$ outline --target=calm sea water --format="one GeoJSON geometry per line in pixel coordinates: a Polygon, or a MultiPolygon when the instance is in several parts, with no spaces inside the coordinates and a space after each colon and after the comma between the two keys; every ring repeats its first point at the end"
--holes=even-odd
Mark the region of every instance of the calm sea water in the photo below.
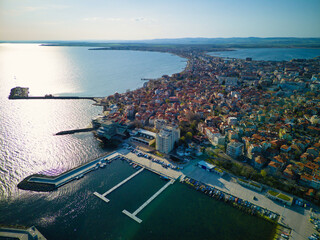
{"type": "Polygon", "coordinates": [[[35,225],[49,240],[62,239],[249,239],[269,239],[272,232],[273,226],[259,219],[247,215],[225,204],[218,202],[179,183],[172,185],[138,215],[144,220],[140,225],[123,214],[122,210],[134,211],[139,206],[165,183],[155,174],[144,171],[107,197],[112,200],[107,204],[93,195],[94,190],[102,193],[136,171],[125,162],[117,161],[102,169],[89,174],[80,180],[72,182],[53,192],[46,193],[18,190],[16,186],[19,181],[31,174],[49,171],[53,174],[58,174],[98,156],[104,152],[90,133],[60,136],[52,135],[58,131],[88,126],[92,118],[101,113],[102,108],[93,106],[92,102],[84,100],[8,100],[7,96],[11,88],[17,86],[28,86],[32,95],[43,95],[47,93],[86,96],[106,96],[110,94],[140,87],[143,83],[140,78],[148,77],[152,78],[181,71],[185,66],[185,60],[169,54],[126,51],[89,51],[85,48],[67,47],[42,47],[34,45],[12,44],[1,44],[0,49],[0,115],[1,119],[0,130],[0,224],[15,224],[28,226],[35,225]]]}
{"type": "Polygon", "coordinates": [[[276,61],[280,61],[284,60],[288,61],[295,58],[302,59],[308,59],[320,56],[320,49],[312,49],[292,48],[245,48],[241,49],[237,49],[234,51],[210,52],[212,53],[208,53],[213,56],[244,59],[250,56],[254,60],[276,61]]]}

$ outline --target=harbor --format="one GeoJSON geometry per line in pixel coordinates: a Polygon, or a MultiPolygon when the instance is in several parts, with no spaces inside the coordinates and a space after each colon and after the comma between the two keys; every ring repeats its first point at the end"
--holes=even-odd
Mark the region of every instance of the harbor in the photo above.
{"type": "Polygon", "coordinates": [[[188,185],[201,192],[217,200],[222,201],[246,213],[269,221],[288,233],[292,235],[292,239],[301,239],[300,234],[305,236],[309,234],[310,229],[307,227],[308,211],[301,213],[297,207],[284,207],[276,203],[259,192],[248,189],[238,184],[238,183],[214,173],[206,171],[196,166],[190,165],[182,171],[179,171],[177,166],[171,164],[166,160],[130,147],[125,147],[117,150],[105,156],[96,159],[88,163],[67,172],[57,177],[31,176],[27,181],[31,184],[48,184],[53,185],[55,189],[73,180],[80,179],[86,174],[94,170],[105,167],[109,163],[115,160],[126,162],[137,170],[136,171],[110,188],[106,192],[102,193],[101,189],[93,192],[93,195],[107,203],[111,201],[106,196],[123,186],[146,169],[151,172],[155,173],[168,182],[158,190],[134,211],[130,211],[125,208],[121,212],[139,224],[143,221],[138,215],[142,210],[178,179],[183,183],[188,185]],[[295,228],[296,232],[290,231],[295,228]]]}
{"type": "Polygon", "coordinates": [[[132,213],[131,213],[124,209],[122,212],[123,213],[137,222],[140,223],[142,222],[142,220],[136,216],[139,212],[143,210],[146,206],[158,196],[170,185],[174,183],[173,179],[166,183],[168,184],[166,184],[159,190],[153,195],[143,204],[136,210],[132,213]]]}
{"type": "Polygon", "coordinates": [[[122,181],[120,183],[116,185],[106,192],[102,194],[97,193],[99,192],[94,192],[94,195],[98,197],[107,203],[110,201],[110,200],[105,197],[107,195],[118,188],[137,175],[145,169],[143,168],[141,168],[141,169],[134,173],[130,176],[122,181]]]}

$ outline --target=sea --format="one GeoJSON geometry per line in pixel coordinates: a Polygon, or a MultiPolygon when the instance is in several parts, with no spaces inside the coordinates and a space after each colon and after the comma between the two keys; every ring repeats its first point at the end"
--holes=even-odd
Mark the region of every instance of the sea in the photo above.
{"type": "MultiPolygon", "coordinates": [[[[22,179],[37,172],[54,176],[108,152],[100,147],[98,142],[91,133],[81,133],[72,135],[54,136],[59,131],[86,127],[90,125],[91,119],[102,113],[101,107],[94,106],[93,101],[83,100],[8,100],[10,89],[17,86],[30,87],[30,95],[35,96],[49,94],[57,95],[101,97],[123,92],[141,87],[144,83],[140,78],[157,78],[165,74],[169,75],[182,71],[186,65],[186,59],[167,53],[104,50],[90,51],[85,47],[53,47],[30,44],[0,44],[0,221],[0,225],[36,226],[48,240],[92,239],[176,239],[269,240],[274,233],[274,225],[261,219],[247,214],[194,190],[178,182],[169,187],[137,215],[144,221],[140,225],[122,213],[124,209],[133,212],[166,183],[155,174],[145,170],[108,196],[110,202],[106,203],[92,194],[96,191],[103,193],[136,171],[127,162],[115,161],[105,168],[89,173],[79,180],[71,182],[52,192],[39,192],[19,190],[16,186],[22,179]]],[[[290,53],[293,58],[302,58],[301,49],[297,49],[295,54],[290,53]]],[[[280,50],[278,55],[285,54],[280,50]]]]}
{"type": "Polygon", "coordinates": [[[240,49],[234,49],[231,51],[224,51],[210,52],[209,55],[214,56],[226,58],[246,59],[247,57],[252,58],[252,60],[275,61],[289,61],[292,59],[308,59],[320,56],[320,48],[242,48],[240,49]]]}

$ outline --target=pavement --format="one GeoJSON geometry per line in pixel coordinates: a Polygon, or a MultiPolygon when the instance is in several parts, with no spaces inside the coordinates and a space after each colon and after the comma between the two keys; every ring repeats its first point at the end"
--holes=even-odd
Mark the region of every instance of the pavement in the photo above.
{"type": "Polygon", "coordinates": [[[268,198],[264,195],[266,191],[259,192],[246,188],[238,184],[234,178],[229,175],[225,175],[224,177],[220,177],[219,175],[209,172],[194,165],[190,165],[183,170],[182,169],[183,174],[196,180],[200,181],[204,183],[241,198],[257,205],[270,210],[277,213],[283,217],[278,221],[282,224],[291,228],[292,228],[291,235],[290,239],[295,240],[307,240],[312,233],[316,233],[316,230],[313,229],[313,224],[309,222],[309,219],[311,211],[310,209],[306,209],[298,206],[285,206],[278,202],[272,200],[268,198]],[[258,200],[253,200],[254,195],[258,200]]]}
{"type": "MultiPolygon", "coordinates": [[[[168,167],[169,168],[164,168],[161,164],[154,162],[148,159],[143,157],[139,157],[134,153],[124,148],[116,151],[121,154],[125,157],[133,161],[143,167],[160,175],[166,176],[174,180],[178,178],[183,174],[179,171],[174,170],[168,167]]],[[[147,154],[154,158],[164,162],[164,163],[174,165],[173,163],[163,158],[158,157],[150,154],[147,154]]]]}

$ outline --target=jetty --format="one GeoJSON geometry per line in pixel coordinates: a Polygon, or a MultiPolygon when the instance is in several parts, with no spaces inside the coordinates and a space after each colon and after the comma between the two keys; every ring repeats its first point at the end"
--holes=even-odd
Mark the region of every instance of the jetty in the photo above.
{"type": "Polygon", "coordinates": [[[41,176],[37,174],[29,176],[22,181],[18,184],[18,188],[26,190],[49,191],[51,191],[62,186],[63,185],[71,181],[82,178],[86,174],[94,170],[96,170],[105,162],[110,161],[117,158],[119,154],[116,152],[112,153],[95,159],[87,163],[66,172],[55,177],[49,176],[41,176]]]}
{"type": "Polygon", "coordinates": [[[88,132],[95,130],[95,128],[84,128],[82,129],[75,129],[71,130],[61,131],[55,134],[56,135],[65,135],[77,133],[88,132]]]}
{"type": "Polygon", "coordinates": [[[139,212],[143,210],[146,206],[158,196],[170,185],[174,183],[174,182],[175,181],[171,180],[168,182],[152,196],[136,210],[132,213],[131,213],[124,209],[122,212],[123,213],[137,222],[140,223],[142,222],[142,220],[136,216],[139,212]]]}
{"type": "Polygon", "coordinates": [[[49,99],[60,100],[81,100],[79,99],[93,100],[96,98],[94,97],[88,97],[70,96],[28,96],[24,97],[18,96],[9,96],[9,99],[12,100],[36,100],[43,99],[47,100],[49,99]]]}
{"type": "Polygon", "coordinates": [[[154,81],[158,79],[150,78],[141,78],[142,81],[154,81]]]}
{"type": "Polygon", "coordinates": [[[121,186],[137,175],[145,169],[143,168],[141,168],[141,169],[131,175],[127,178],[122,181],[121,182],[110,189],[103,194],[97,193],[99,192],[94,192],[93,194],[101,199],[107,203],[110,201],[110,200],[105,197],[107,195],[121,186]]]}
{"type": "Polygon", "coordinates": [[[16,87],[11,89],[10,94],[8,98],[11,100],[27,100],[46,99],[50,99],[73,100],[77,100],[81,99],[92,100],[94,101],[96,97],[88,97],[70,96],[54,96],[51,94],[47,94],[44,96],[29,96],[29,88],[25,87],[16,87]]]}

